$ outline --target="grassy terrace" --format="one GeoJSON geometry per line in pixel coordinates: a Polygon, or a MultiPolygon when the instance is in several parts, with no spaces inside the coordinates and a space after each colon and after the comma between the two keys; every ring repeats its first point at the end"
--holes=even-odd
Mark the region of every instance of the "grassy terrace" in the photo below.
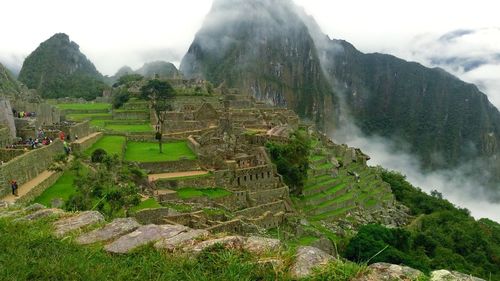
{"type": "Polygon", "coordinates": [[[225,189],[219,188],[200,189],[192,188],[183,188],[176,191],[179,198],[184,199],[188,199],[198,197],[207,197],[211,199],[214,199],[223,197],[233,194],[225,189]]]}
{"type": "Polygon", "coordinates": [[[150,209],[163,207],[153,198],[150,198],[143,201],[138,205],[129,209],[133,212],[136,212],[145,209],[150,209]]]}
{"type": "Polygon", "coordinates": [[[111,104],[105,103],[71,103],[67,104],[57,104],[56,107],[62,110],[107,110],[111,109],[111,104]]]}
{"type": "Polygon", "coordinates": [[[94,145],[85,151],[86,156],[87,155],[91,155],[93,151],[94,151],[99,148],[103,149],[109,154],[117,154],[121,159],[123,156],[123,146],[124,146],[126,142],[126,138],[123,136],[103,136],[102,138],[97,141],[94,145]]]}
{"type": "Polygon", "coordinates": [[[313,200],[318,199],[322,197],[336,193],[338,191],[343,189],[347,187],[347,183],[340,183],[340,184],[330,187],[329,189],[323,192],[318,193],[308,196],[306,196],[305,195],[304,200],[313,200]]]}
{"type": "MultiPolygon", "coordinates": [[[[76,170],[71,169],[64,172],[62,176],[50,187],[44,191],[41,195],[34,200],[34,203],[39,203],[46,206],[50,207],[53,199],[59,198],[64,201],[68,200],[70,196],[77,192],[74,186],[74,181],[77,176],[76,170]]],[[[88,169],[86,166],[82,166],[79,173],[84,174],[88,173],[88,169]]]]}
{"type": "Polygon", "coordinates": [[[190,149],[185,141],[181,142],[172,142],[163,144],[163,153],[159,154],[159,148],[158,143],[148,142],[128,142],[126,151],[125,156],[125,161],[144,162],[152,162],[175,161],[182,159],[192,160],[196,159],[196,155],[190,149]]]}

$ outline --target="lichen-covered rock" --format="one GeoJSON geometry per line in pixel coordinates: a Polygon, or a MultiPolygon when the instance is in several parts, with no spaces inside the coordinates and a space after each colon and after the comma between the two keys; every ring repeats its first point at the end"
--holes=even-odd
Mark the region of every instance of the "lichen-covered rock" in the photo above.
{"type": "Polygon", "coordinates": [[[48,209],[40,209],[32,213],[27,215],[22,218],[24,220],[36,220],[52,216],[60,216],[64,214],[65,213],[63,210],[54,208],[50,208],[48,209]]]}
{"type": "Polygon", "coordinates": [[[102,214],[96,211],[86,211],[77,214],[74,216],[57,221],[54,223],[55,231],[56,236],[60,237],[72,231],[76,230],[92,225],[102,222],[104,222],[104,218],[102,214]]]}
{"type": "Polygon", "coordinates": [[[275,251],[279,249],[281,245],[281,241],[277,239],[266,238],[262,237],[252,236],[247,239],[243,247],[246,250],[252,253],[257,254],[262,254],[268,252],[275,251]]]}
{"type": "Polygon", "coordinates": [[[142,226],[130,233],[119,238],[110,244],[105,246],[105,250],[109,252],[116,253],[126,253],[140,246],[148,244],[148,243],[157,241],[163,238],[170,238],[188,230],[188,228],[184,226],[180,225],[157,225],[151,224],[149,225],[142,226]]]}
{"type": "Polygon", "coordinates": [[[198,253],[209,247],[219,244],[225,247],[225,248],[238,249],[242,248],[244,243],[245,243],[245,238],[241,236],[226,236],[226,237],[208,240],[199,243],[193,246],[185,247],[185,251],[198,253]]]}
{"type": "Polygon", "coordinates": [[[413,281],[424,275],[421,271],[408,267],[399,265],[384,263],[374,263],[368,267],[367,272],[352,281],[413,281]]]}
{"type": "Polygon", "coordinates": [[[16,217],[20,216],[24,214],[24,211],[20,210],[13,210],[9,211],[4,211],[0,212],[0,218],[12,217],[16,217]]]}
{"type": "Polygon", "coordinates": [[[137,229],[140,225],[135,219],[131,218],[118,218],[103,227],[81,235],[77,238],[76,242],[80,244],[90,244],[104,241],[108,241],[129,233],[137,229]]]}
{"type": "Polygon", "coordinates": [[[445,270],[436,270],[438,271],[433,271],[431,274],[431,281],[485,281],[485,280],[458,272],[445,270]]]}
{"type": "Polygon", "coordinates": [[[24,211],[29,212],[33,212],[43,209],[47,208],[43,205],[38,203],[34,203],[36,204],[33,204],[25,208],[24,207],[24,211]]]}
{"type": "Polygon", "coordinates": [[[333,244],[328,238],[322,237],[317,240],[313,242],[311,246],[312,246],[321,250],[331,255],[336,255],[336,253],[335,248],[333,244]]]}
{"type": "Polygon", "coordinates": [[[193,245],[197,238],[208,236],[209,232],[205,230],[197,229],[192,229],[185,232],[180,233],[174,237],[166,238],[159,240],[154,246],[155,248],[160,249],[164,249],[168,251],[172,251],[176,248],[184,244],[192,242],[193,245]]]}
{"type": "Polygon", "coordinates": [[[296,260],[292,267],[290,271],[292,277],[297,278],[304,278],[310,275],[313,269],[326,264],[334,259],[332,256],[317,248],[308,246],[303,246],[298,248],[296,256],[296,260]]]}

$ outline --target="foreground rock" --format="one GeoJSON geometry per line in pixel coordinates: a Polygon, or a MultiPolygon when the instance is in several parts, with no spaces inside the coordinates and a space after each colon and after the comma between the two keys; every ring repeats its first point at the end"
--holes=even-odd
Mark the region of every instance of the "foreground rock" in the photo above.
{"type": "Polygon", "coordinates": [[[60,216],[64,214],[65,213],[63,210],[54,208],[49,208],[51,209],[40,209],[22,218],[23,219],[33,221],[31,220],[36,220],[52,216],[60,216]]]}
{"type": "Polygon", "coordinates": [[[94,230],[90,232],[83,234],[77,238],[76,242],[80,244],[90,244],[98,242],[107,241],[117,238],[121,236],[129,233],[135,230],[141,226],[135,219],[131,218],[118,218],[113,221],[102,228],[94,230]]]}
{"type": "Polygon", "coordinates": [[[86,211],[77,214],[77,215],[64,219],[59,220],[54,223],[55,231],[56,236],[60,237],[72,231],[76,230],[99,223],[104,222],[104,216],[98,212],[94,211],[86,211]]]}
{"type": "Polygon", "coordinates": [[[292,277],[297,278],[303,278],[307,277],[313,273],[313,269],[318,267],[323,266],[334,259],[332,256],[317,248],[308,246],[303,246],[298,248],[296,256],[296,260],[290,271],[292,277]]]}
{"type": "Polygon", "coordinates": [[[148,243],[157,241],[163,238],[165,239],[173,237],[179,234],[179,233],[187,231],[189,229],[187,227],[180,225],[157,225],[151,224],[149,225],[142,226],[133,232],[123,236],[118,239],[110,244],[105,246],[105,250],[109,252],[116,253],[126,253],[140,246],[148,244],[148,243]]]}
{"type": "Polygon", "coordinates": [[[433,271],[431,274],[431,281],[485,281],[485,280],[458,272],[445,270],[436,270],[438,271],[433,271]]]}
{"type": "Polygon", "coordinates": [[[14,210],[10,211],[4,211],[0,212],[0,218],[15,217],[16,217],[20,216],[24,214],[24,211],[18,210],[14,210]]]}
{"type": "Polygon", "coordinates": [[[209,232],[205,230],[197,229],[191,229],[186,232],[182,232],[175,236],[170,238],[166,238],[162,239],[153,246],[158,249],[164,249],[168,251],[172,251],[176,248],[187,243],[193,244],[199,238],[208,236],[209,232]]]}
{"type": "Polygon", "coordinates": [[[244,249],[252,253],[257,254],[263,254],[263,253],[275,251],[279,249],[281,245],[281,241],[277,239],[266,238],[262,237],[252,236],[247,239],[244,245],[244,249]]]}
{"type": "Polygon", "coordinates": [[[409,267],[392,264],[384,263],[376,263],[369,266],[367,273],[353,280],[354,281],[413,281],[424,275],[421,271],[409,267]]]}
{"type": "Polygon", "coordinates": [[[226,248],[238,249],[242,248],[245,242],[245,238],[241,236],[226,236],[226,237],[208,240],[199,243],[193,246],[185,248],[185,251],[190,252],[198,253],[204,250],[217,244],[218,244],[226,248]]]}
{"type": "Polygon", "coordinates": [[[36,211],[47,208],[45,206],[38,203],[34,203],[36,204],[33,204],[23,209],[27,212],[32,212],[36,211]]]}

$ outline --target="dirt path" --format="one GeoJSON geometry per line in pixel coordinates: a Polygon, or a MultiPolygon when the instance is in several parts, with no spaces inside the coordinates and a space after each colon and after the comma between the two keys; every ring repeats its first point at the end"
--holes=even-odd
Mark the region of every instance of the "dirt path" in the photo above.
{"type": "Polygon", "coordinates": [[[205,175],[209,173],[206,171],[186,171],[184,172],[162,173],[163,174],[152,174],[148,175],[148,178],[150,182],[160,179],[166,179],[180,177],[196,176],[205,175]]]}
{"type": "Polygon", "coordinates": [[[45,170],[36,177],[31,180],[28,182],[22,185],[18,188],[18,197],[13,196],[15,195],[10,194],[2,199],[1,200],[9,203],[13,203],[20,198],[21,198],[42,182],[51,176],[56,172],[53,171],[45,170]]]}
{"type": "Polygon", "coordinates": [[[101,132],[98,132],[91,134],[83,138],[77,140],[72,143],[76,143],[80,144],[83,143],[89,139],[92,138],[97,135],[102,134],[101,132]]]}

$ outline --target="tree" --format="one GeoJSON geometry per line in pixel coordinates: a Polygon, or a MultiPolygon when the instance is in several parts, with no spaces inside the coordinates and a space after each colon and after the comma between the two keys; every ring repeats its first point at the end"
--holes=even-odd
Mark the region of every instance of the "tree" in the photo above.
{"type": "Polygon", "coordinates": [[[149,82],[141,88],[141,98],[149,101],[151,109],[153,109],[157,118],[158,122],[156,137],[159,142],[159,148],[161,154],[162,152],[162,138],[163,126],[166,116],[166,111],[172,111],[172,102],[175,95],[175,91],[171,85],[166,81],[161,81],[157,79],[147,81],[149,82]]]}
{"type": "Polygon", "coordinates": [[[307,171],[309,167],[309,161],[308,157],[311,145],[310,144],[310,139],[306,132],[302,131],[296,131],[290,135],[290,140],[288,143],[284,144],[270,142],[266,144],[273,162],[277,167],[278,173],[282,175],[285,183],[289,186],[292,193],[299,196],[302,192],[303,187],[307,178],[307,171]]]}

